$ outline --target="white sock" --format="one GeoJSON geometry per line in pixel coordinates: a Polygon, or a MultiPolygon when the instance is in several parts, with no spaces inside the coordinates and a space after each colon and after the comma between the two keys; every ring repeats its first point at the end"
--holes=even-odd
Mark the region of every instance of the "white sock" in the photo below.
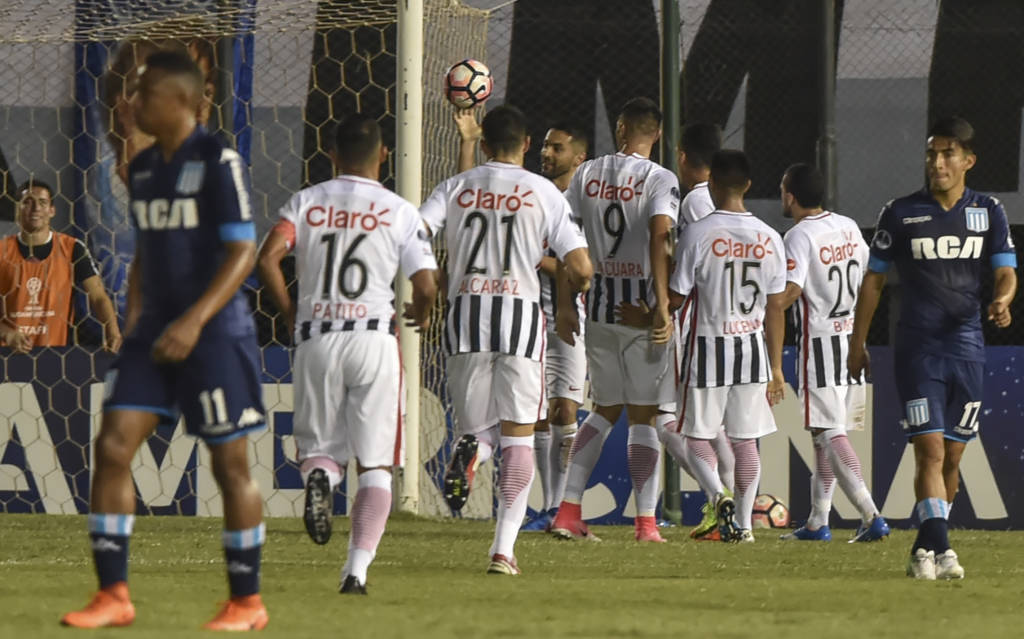
{"type": "Polygon", "coordinates": [[[553,481],[554,469],[551,465],[550,451],[552,447],[552,433],[548,430],[534,432],[533,448],[535,457],[536,472],[541,482],[543,501],[542,510],[547,510],[551,507],[550,503],[553,497],[553,481]]]}
{"type": "Polygon", "coordinates": [[[576,436],[573,444],[566,481],[563,500],[571,503],[580,504],[589,478],[599,458],[604,443],[613,426],[610,422],[595,412],[591,412],[583,423],[576,436]]]}
{"type": "Polygon", "coordinates": [[[660,485],[659,479],[660,463],[660,445],[655,427],[645,424],[638,424],[629,426],[627,451],[628,469],[632,480],[638,517],[653,517],[656,511],[660,485]]]}
{"type": "Polygon", "coordinates": [[[358,478],[358,488],[351,514],[351,528],[347,560],[342,570],[342,578],[348,575],[355,576],[361,584],[365,584],[368,568],[374,558],[386,525],[392,501],[392,476],[390,472],[382,469],[373,469],[360,474],[358,478]]]}
{"type": "Polygon", "coordinates": [[[488,556],[500,554],[508,558],[514,558],[514,544],[526,513],[529,490],[534,476],[533,445],[534,435],[522,437],[501,436],[502,453],[499,483],[500,497],[495,536],[488,556]]]}
{"type": "Polygon", "coordinates": [[[723,428],[719,432],[715,439],[711,440],[713,446],[718,460],[718,473],[723,485],[731,491],[735,491],[735,481],[734,477],[735,467],[735,458],[732,446],[723,428]]]}
{"type": "Polygon", "coordinates": [[[573,444],[578,428],[576,423],[564,425],[551,425],[552,442],[550,449],[550,465],[552,477],[552,495],[548,502],[547,509],[556,509],[563,499],[567,477],[569,453],[573,444]]]}
{"type": "Polygon", "coordinates": [[[478,466],[488,461],[493,455],[494,451],[498,446],[500,437],[500,425],[496,424],[488,428],[475,434],[478,440],[477,459],[478,466]]]}
{"type": "Polygon", "coordinates": [[[860,462],[845,432],[839,429],[826,430],[824,435],[828,435],[827,443],[829,458],[839,484],[843,491],[858,509],[864,523],[869,523],[878,512],[871,495],[862,476],[860,462]]]}
{"type": "Polygon", "coordinates": [[[742,529],[751,529],[752,511],[758,488],[761,470],[760,460],[756,439],[746,439],[744,440],[732,440],[736,462],[736,468],[735,472],[736,482],[735,496],[736,502],[736,522],[738,527],[742,529]]]}
{"type": "Polygon", "coordinates": [[[676,432],[677,424],[675,416],[670,413],[659,413],[655,419],[655,425],[659,439],[678,466],[690,476],[696,477],[690,467],[685,455],[686,439],[681,433],[676,432]]]}
{"type": "Polygon", "coordinates": [[[816,530],[828,524],[835,484],[835,477],[828,453],[826,432],[812,438],[815,454],[815,467],[811,479],[811,511],[805,525],[808,529],[816,530]]]}
{"type": "Polygon", "coordinates": [[[724,487],[717,471],[717,458],[710,441],[690,437],[686,437],[685,458],[693,471],[693,475],[705,493],[709,502],[713,504],[717,496],[724,493],[724,487]]]}

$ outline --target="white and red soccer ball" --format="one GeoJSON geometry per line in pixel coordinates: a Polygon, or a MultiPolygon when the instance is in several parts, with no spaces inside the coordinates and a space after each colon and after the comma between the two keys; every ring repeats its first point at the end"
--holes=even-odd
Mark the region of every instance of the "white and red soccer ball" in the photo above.
{"type": "Polygon", "coordinates": [[[464,109],[473,107],[482,103],[490,96],[493,86],[493,81],[488,67],[481,62],[474,59],[465,59],[455,64],[446,71],[444,82],[445,95],[456,107],[464,109]]]}
{"type": "Polygon", "coordinates": [[[788,528],[790,524],[790,513],[786,505],[774,496],[767,494],[761,494],[756,497],[753,507],[752,516],[752,523],[754,528],[788,528]]]}

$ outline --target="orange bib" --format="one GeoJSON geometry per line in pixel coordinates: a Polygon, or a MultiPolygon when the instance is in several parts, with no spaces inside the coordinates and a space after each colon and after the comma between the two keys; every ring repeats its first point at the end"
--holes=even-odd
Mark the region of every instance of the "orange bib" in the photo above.
{"type": "Polygon", "coordinates": [[[19,250],[17,234],[0,239],[0,293],[4,296],[7,319],[16,325],[19,331],[29,336],[32,346],[67,346],[74,283],[73,276],[74,267],[72,258],[75,238],[54,231],[52,252],[44,260],[25,259],[19,250]]]}

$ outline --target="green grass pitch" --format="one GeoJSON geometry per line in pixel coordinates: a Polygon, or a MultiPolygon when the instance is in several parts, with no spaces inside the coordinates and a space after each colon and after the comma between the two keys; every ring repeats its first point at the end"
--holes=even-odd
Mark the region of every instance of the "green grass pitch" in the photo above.
{"type": "MultiPolygon", "coordinates": [[[[515,578],[484,574],[492,531],[491,522],[420,519],[397,515],[391,522],[369,577],[369,597],[341,596],[336,590],[347,541],[348,519],[336,518],[332,542],[321,548],[309,541],[299,519],[269,519],[263,569],[263,594],[271,616],[265,637],[356,637],[705,637],[709,638],[832,637],[1024,637],[1024,532],[952,531],[952,541],[968,574],[961,582],[914,582],[903,575],[912,533],[897,530],[887,542],[846,545],[850,531],[838,531],[833,543],[779,542],[772,531],[761,531],[755,544],[739,546],[689,540],[681,527],[663,531],[669,544],[637,545],[630,527],[597,527],[604,543],[560,542],[541,534],[522,534],[516,551],[524,575],[515,578]]],[[[132,541],[130,584],[138,616],[132,628],[82,631],[59,627],[59,615],[85,604],[95,585],[83,516],[0,515],[0,637],[15,639],[43,637],[193,637],[227,596],[218,518],[140,517],[132,541]]]]}

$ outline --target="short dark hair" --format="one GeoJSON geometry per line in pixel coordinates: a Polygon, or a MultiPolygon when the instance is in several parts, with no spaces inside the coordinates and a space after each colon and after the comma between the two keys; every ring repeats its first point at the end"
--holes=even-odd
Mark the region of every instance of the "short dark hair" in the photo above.
{"type": "Polygon", "coordinates": [[[709,168],[713,154],[722,148],[722,133],[719,125],[707,123],[692,123],[683,129],[680,142],[680,148],[686,155],[686,162],[694,167],[703,168],[709,168]]]}
{"type": "Polygon", "coordinates": [[[824,199],[825,185],[824,176],[818,168],[806,163],[796,163],[787,168],[783,176],[782,183],[786,192],[790,193],[801,207],[808,209],[821,207],[824,199]]]}
{"type": "Polygon", "coordinates": [[[635,97],[626,102],[621,111],[620,117],[627,126],[646,134],[655,134],[660,127],[662,122],[662,113],[657,104],[649,98],[643,97],[635,97]]]}
{"type": "Polygon", "coordinates": [[[556,122],[549,127],[549,130],[556,130],[564,132],[572,138],[573,143],[579,145],[585,154],[588,149],[588,139],[586,131],[578,124],[574,122],[566,120],[562,120],[556,122]]]}
{"type": "Polygon", "coordinates": [[[509,105],[503,105],[490,110],[485,116],[481,125],[483,138],[493,154],[513,153],[521,147],[527,136],[527,123],[525,115],[516,107],[509,105]]]}
{"type": "Polygon", "coordinates": [[[30,179],[22,183],[19,187],[17,192],[20,200],[20,195],[33,188],[41,188],[46,190],[52,203],[55,194],[54,190],[49,183],[31,177],[30,179]]]}
{"type": "Polygon", "coordinates": [[[713,154],[710,169],[711,179],[716,185],[731,189],[742,189],[750,179],[751,173],[751,168],[748,158],[742,150],[722,149],[713,154]]]}
{"type": "Polygon", "coordinates": [[[197,63],[186,50],[160,49],[148,55],[145,60],[146,69],[159,71],[169,75],[181,76],[186,78],[192,86],[196,98],[201,98],[204,90],[205,78],[197,63]]]}
{"type": "Polygon", "coordinates": [[[382,142],[382,133],[378,122],[371,116],[359,113],[354,113],[344,118],[336,125],[334,135],[334,148],[340,163],[345,166],[360,166],[372,161],[376,162],[376,154],[382,142]]]}
{"type": "Polygon", "coordinates": [[[937,137],[941,137],[954,139],[966,152],[973,152],[974,130],[973,126],[964,118],[957,116],[952,116],[939,119],[933,123],[928,132],[928,138],[937,137]]]}

